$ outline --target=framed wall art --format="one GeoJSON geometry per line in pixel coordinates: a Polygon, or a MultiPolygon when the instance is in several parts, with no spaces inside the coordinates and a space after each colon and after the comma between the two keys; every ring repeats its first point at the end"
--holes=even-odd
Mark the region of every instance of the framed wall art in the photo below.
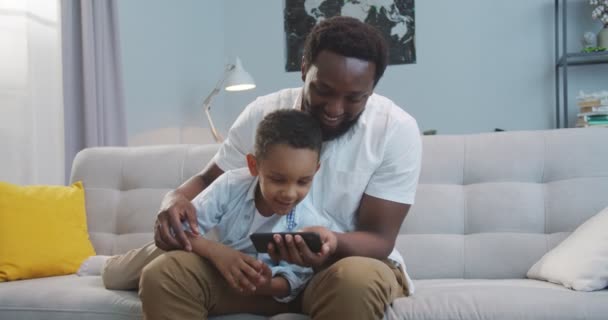
{"type": "Polygon", "coordinates": [[[285,0],[284,17],[284,23],[287,51],[286,71],[300,71],[300,66],[304,41],[313,26],[324,19],[338,15],[354,17],[379,29],[389,44],[389,64],[411,64],[416,62],[415,31],[415,15],[414,0],[285,0]]]}

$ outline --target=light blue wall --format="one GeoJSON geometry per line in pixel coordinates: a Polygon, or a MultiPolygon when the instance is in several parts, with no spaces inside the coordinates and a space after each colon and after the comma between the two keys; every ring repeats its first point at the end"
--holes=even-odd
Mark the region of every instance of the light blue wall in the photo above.
{"type": "MultiPolygon", "coordinates": [[[[224,49],[224,7],[221,1],[180,0],[176,1],[154,0],[129,0],[119,2],[119,14],[127,115],[129,137],[155,131],[162,128],[172,128],[206,124],[200,109],[201,102],[214,86],[223,71],[224,49]]],[[[221,95],[216,102],[223,104],[221,95]]]]}
{"type": "Polygon", "coordinates": [[[242,60],[250,74],[255,78],[257,87],[252,91],[243,92],[239,94],[226,95],[228,118],[234,119],[243,107],[257,96],[268,94],[283,88],[302,86],[300,72],[285,72],[284,69],[286,53],[283,26],[283,0],[263,1],[264,5],[259,5],[261,1],[235,0],[225,0],[225,18],[224,23],[226,38],[226,54],[231,57],[238,55],[242,60]]]}
{"type": "MultiPolygon", "coordinates": [[[[498,128],[509,130],[531,130],[552,128],[554,124],[554,67],[553,0],[524,1],[440,0],[418,0],[416,6],[417,64],[389,66],[376,91],[389,97],[418,119],[421,130],[438,129],[440,134],[488,132],[498,128]]],[[[223,64],[239,56],[256,81],[258,87],[252,91],[220,94],[214,104],[213,114],[218,128],[224,133],[245,105],[256,97],[282,88],[300,86],[301,81],[299,72],[285,73],[285,44],[283,28],[283,0],[256,1],[246,0],[188,1],[182,0],[176,2],[132,0],[120,2],[130,135],[146,130],[175,125],[199,125],[206,128],[206,121],[200,117],[199,102],[210,90],[221,73],[223,64]],[[158,39],[153,36],[158,33],[164,35],[158,39]]],[[[608,85],[606,65],[571,69],[571,99],[580,89],[597,90],[608,85]]],[[[584,0],[574,4],[572,19],[582,21],[587,25],[572,26],[570,48],[579,50],[581,30],[596,26],[590,19],[590,9],[584,0]]],[[[571,105],[572,122],[576,113],[573,99],[571,105]]]]}
{"type": "MultiPolygon", "coordinates": [[[[437,0],[433,1],[416,1],[417,64],[389,66],[376,91],[390,98],[417,118],[421,129],[438,129],[440,133],[464,133],[490,131],[497,127],[513,130],[550,128],[553,123],[553,96],[552,13],[552,0],[534,1],[466,1],[437,0]]],[[[261,8],[256,1],[231,0],[226,2],[226,21],[245,21],[245,28],[235,24],[226,23],[227,39],[242,39],[238,41],[226,41],[227,52],[239,52],[260,85],[258,93],[267,93],[288,85],[299,86],[301,82],[299,73],[287,73],[283,71],[285,46],[282,15],[283,1],[272,1],[261,8]],[[238,36],[242,30],[246,34],[238,36]]]]}

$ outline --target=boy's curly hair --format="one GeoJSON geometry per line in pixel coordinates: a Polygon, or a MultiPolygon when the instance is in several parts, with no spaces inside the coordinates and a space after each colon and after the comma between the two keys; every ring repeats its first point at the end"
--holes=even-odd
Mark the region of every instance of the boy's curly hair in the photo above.
{"type": "Polygon", "coordinates": [[[308,113],[294,109],[281,109],[267,114],[259,125],[256,131],[255,144],[255,154],[256,158],[263,159],[271,147],[278,144],[285,144],[291,147],[300,149],[304,148],[312,150],[320,154],[322,143],[322,134],[319,122],[308,113]]]}

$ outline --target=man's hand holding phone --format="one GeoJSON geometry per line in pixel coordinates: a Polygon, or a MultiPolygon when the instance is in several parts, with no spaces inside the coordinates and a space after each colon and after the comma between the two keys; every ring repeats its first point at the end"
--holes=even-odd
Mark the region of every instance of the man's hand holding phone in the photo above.
{"type": "Polygon", "coordinates": [[[273,261],[277,262],[282,260],[302,266],[317,268],[321,267],[327,260],[337,249],[337,237],[332,231],[324,227],[318,226],[303,228],[300,232],[311,232],[318,233],[322,244],[320,252],[313,252],[307,245],[304,239],[298,235],[292,236],[287,234],[283,237],[276,235],[273,238],[274,241],[268,244],[268,252],[273,261]]]}

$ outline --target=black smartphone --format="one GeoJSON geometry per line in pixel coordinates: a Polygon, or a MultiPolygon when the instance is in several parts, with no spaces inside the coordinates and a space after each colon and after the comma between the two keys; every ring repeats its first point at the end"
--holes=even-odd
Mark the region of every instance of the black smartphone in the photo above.
{"type": "Polygon", "coordinates": [[[255,247],[258,252],[263,253],[267,253],[268,245],[270,242],[274,242],[273,237],[274,234],[277,234],[284,238],[285,235],[293,235],[291,236],[299,235],[301,236],[311,251],[316,253],[321,251],[322,242],[319,234],[315,232],[279,232],[275,233],[254,233],[250,235],[250,238],[255,247]]]}

